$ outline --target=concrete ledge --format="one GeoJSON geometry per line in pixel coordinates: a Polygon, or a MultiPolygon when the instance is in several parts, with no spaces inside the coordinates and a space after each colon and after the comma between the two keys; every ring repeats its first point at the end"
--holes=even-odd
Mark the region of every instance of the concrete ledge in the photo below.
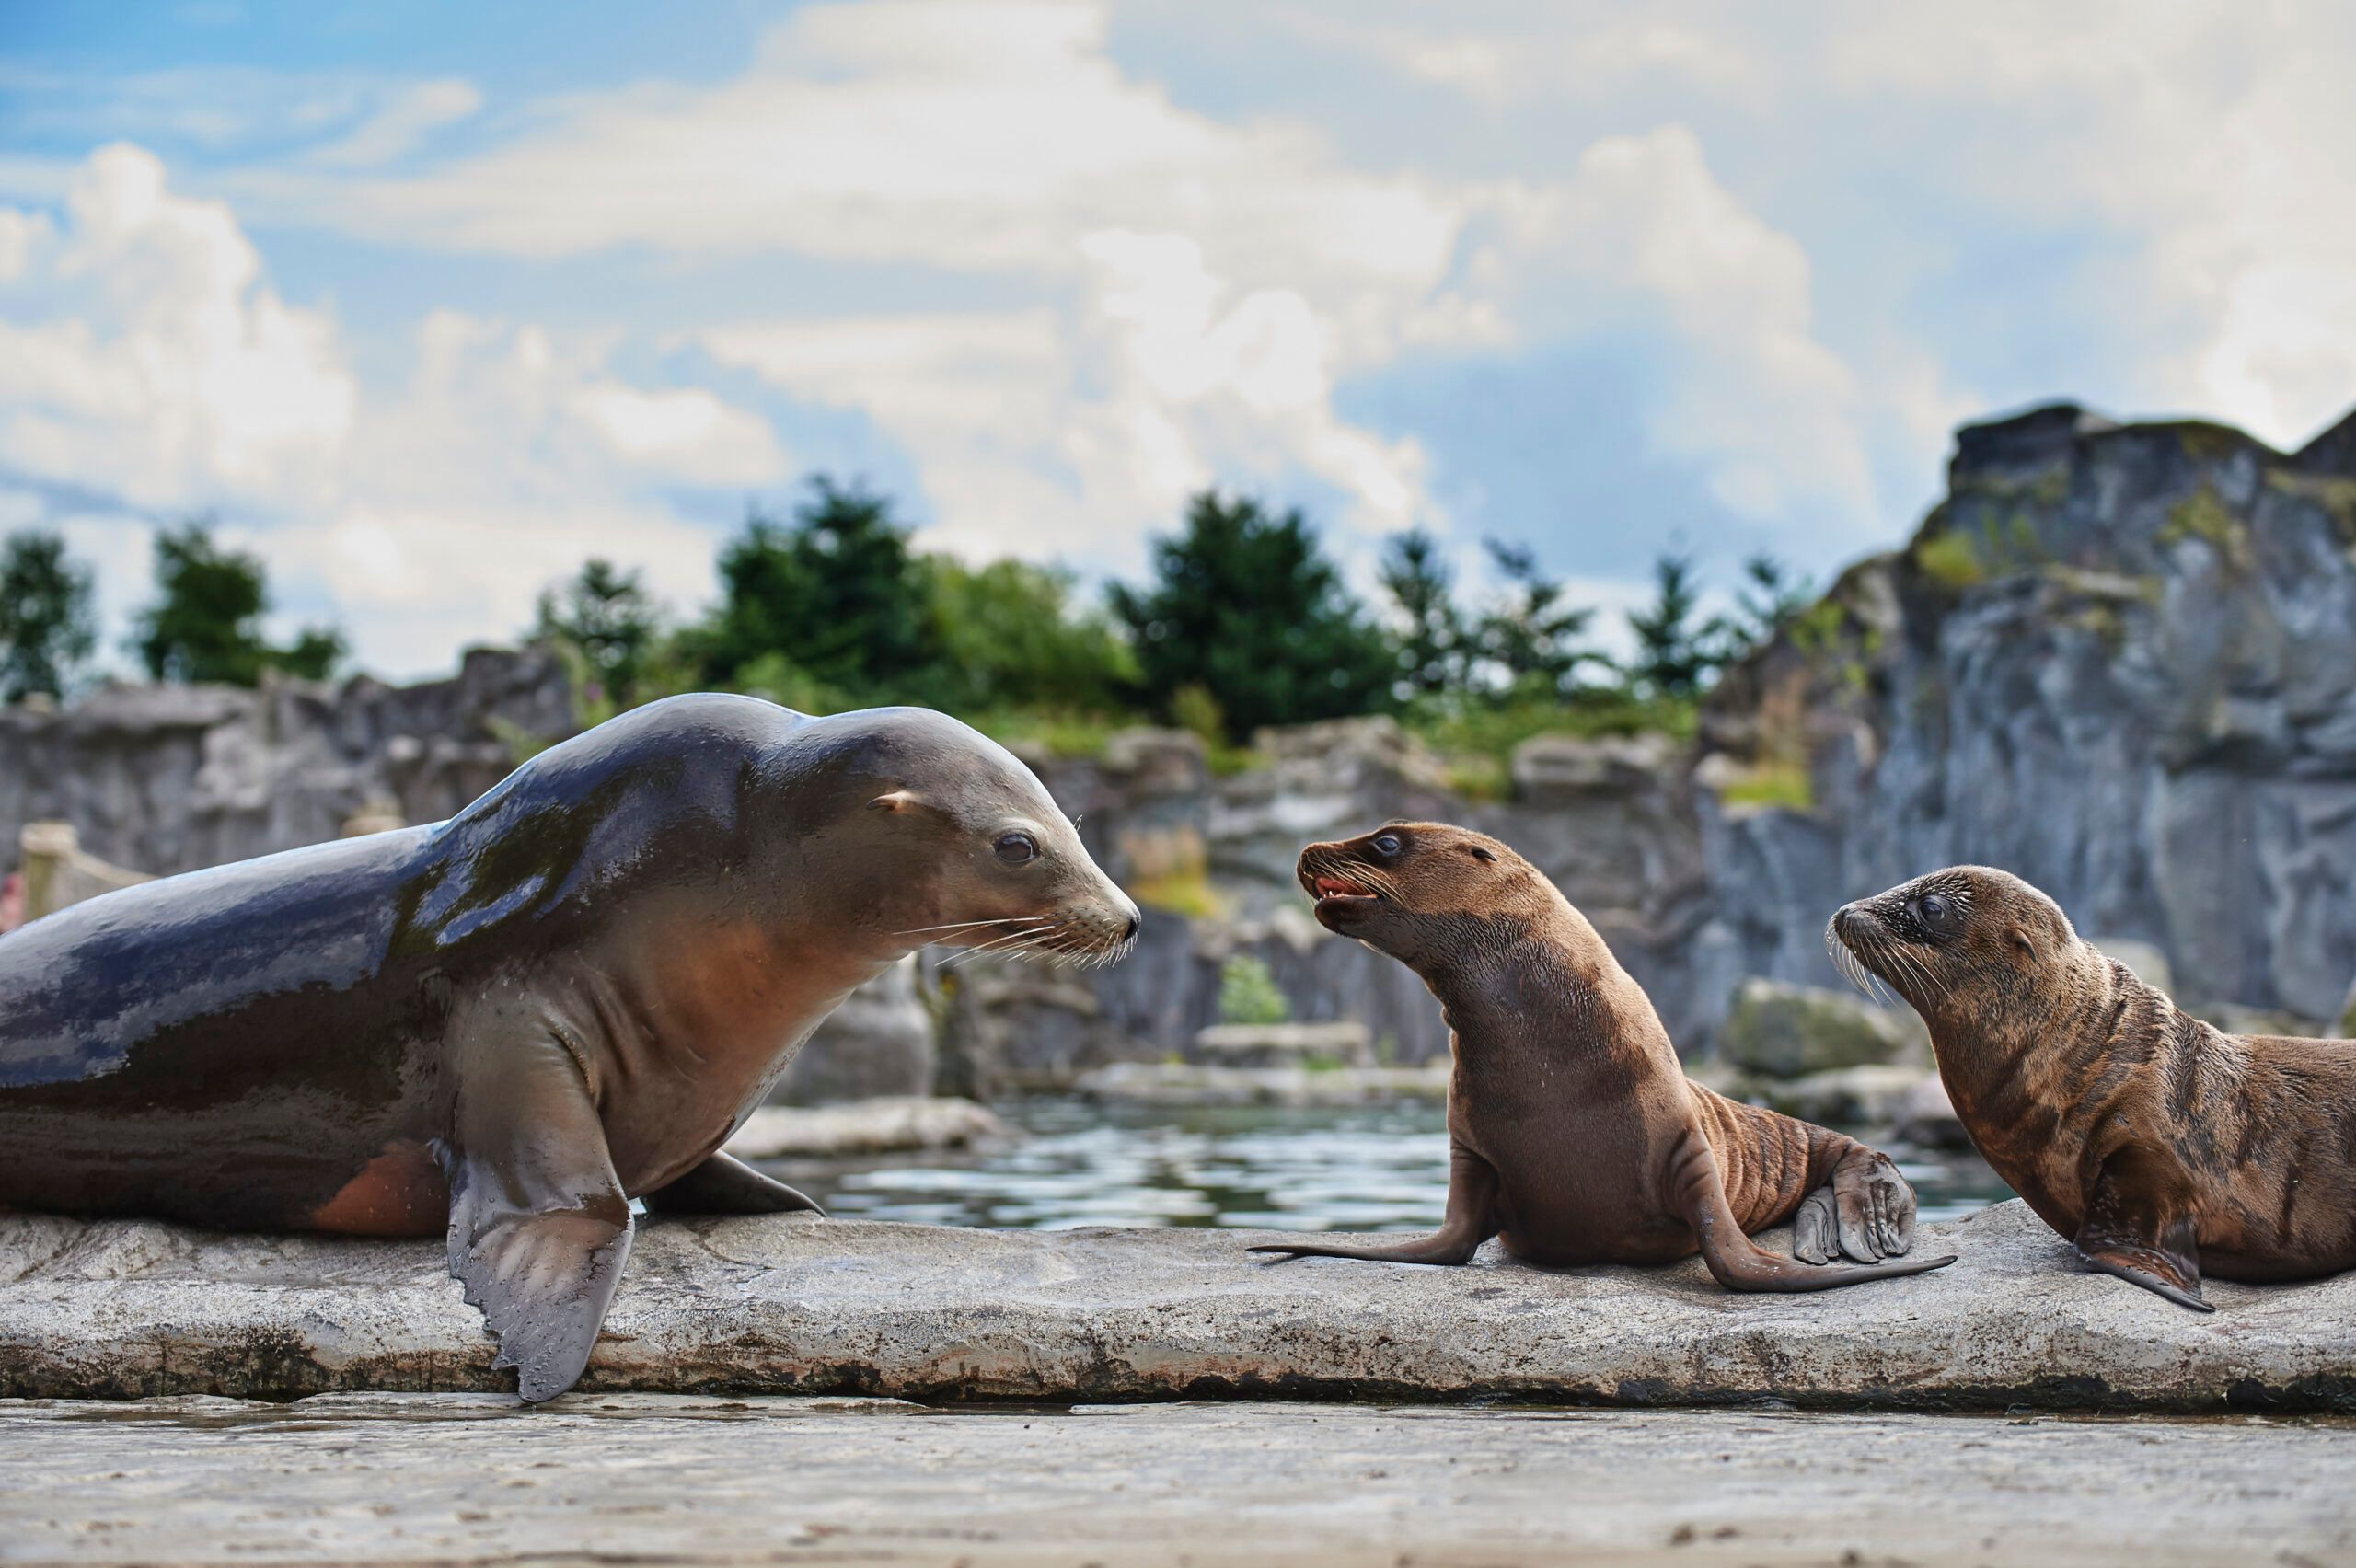
{"type": "MultiPolygon", "coordinates": [[[[1205,1230],[986,1231],[789,1217],[652,1223],[642,1230],[583,1389],[680,1393],[833,1394],[1053,1402],[1235,1397],[1695,1405],[1775,1399],[1817,1408],[2356,1409],[2356,1274],[2293,1286],[2210,1286],[2218,1312],[2203,1317],[2073,1265],[2063,1244],[2016,1202],[1925,1230],[1921,1246],[1963,1259],[1938,1274],[1803,1297],[1741,1297],[1720,1291],[1694,1262],[1669,1269],[1539,1272],[1485,1253],[1464,1270],[1250,1257],[1242,1248],[1264,1233],[1205,1230]]],[[[430,1244],[210,1235],[148,1222],[93,1223],[0,1215],[0,1397],[117,1397],[197,1393],[283,1399],[337,1389],[498,1390],[491,1344],[430,1244]]]]}

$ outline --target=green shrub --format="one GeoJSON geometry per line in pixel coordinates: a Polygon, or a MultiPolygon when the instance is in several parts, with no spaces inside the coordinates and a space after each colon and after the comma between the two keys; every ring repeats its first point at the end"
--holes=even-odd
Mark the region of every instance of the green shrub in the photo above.
{"type": "Polygon", "coordinates": [[[1220,970],[1219,1013],[1222,1022],[1237,1024],[1276,1024],[1290,1021],[1290,1003],[1277,986],[1267,963],[1254,955],[1238,953],[1227,958],[1220,970]]]}

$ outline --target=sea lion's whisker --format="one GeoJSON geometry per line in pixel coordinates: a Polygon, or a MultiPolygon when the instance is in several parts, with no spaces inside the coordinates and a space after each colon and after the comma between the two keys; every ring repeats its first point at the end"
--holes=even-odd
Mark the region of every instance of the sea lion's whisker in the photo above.
{"type": "Polygon", "coordinates": [[[1007,933],[953,954],[940,966],[946,970],[983,953],[1009,951],[1047,935],[1056,928],[1053,925],[1007,933]]]}
{"type": "Polygon", "coordinates": [[[909,928],[891,933],[895,935],[911,935],[971,928],[976,927],[1008,924],[1017,920],[1038,920],[1039,917],[1005,917],[909,928]]]}

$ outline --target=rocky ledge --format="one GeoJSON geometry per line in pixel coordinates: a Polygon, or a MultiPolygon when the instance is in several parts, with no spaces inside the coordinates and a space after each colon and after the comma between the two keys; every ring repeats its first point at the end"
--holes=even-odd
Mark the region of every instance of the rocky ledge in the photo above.
{"type": "MultiPolygon", "coordinates": [[[[1773,1399],[1809,1407],[2356,1411],[2356,1274],[2293,1286],[2211,1286],[2216,1313],[2200,1316],[2073,1265],[2066,1247],[2015,1202],[1923,1232],[1921,1246],[1962,1259],[1941,1273],[1803,1297],[1740,1297],[1720,1291],[1695,1262],[1660,1270],[1538,1271],[1485,1252],[1463,1270],[1253,1257],[1243,1249],[1265,1232],[1126,1229],[998,1232],[792,1217],[652,1223],[641,1233],[583,1388],[617,1391],[841,1394],[1050,1402],[1265,1397],[1427,1401],[1500,1398],[1548,1403],[1707,1404],[1773,1399]]],[[[24,1215],[0,1216],[0,1397],[110,1397],[198,1393],[281,1399],[335,1389],[498,1390],[491,1344],[430,1244],[222,1236],[139,1221],[91,1224],[24,1215]]]]}

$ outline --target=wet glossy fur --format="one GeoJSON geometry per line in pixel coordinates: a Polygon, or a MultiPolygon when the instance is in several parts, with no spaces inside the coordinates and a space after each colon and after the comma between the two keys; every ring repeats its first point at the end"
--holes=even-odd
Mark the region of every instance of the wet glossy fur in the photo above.
{"type": "Polygon", "coordinates": [[[1303,851],[1299,870],[1325,926],[1408,963],[1440,1000],[1455,1043],[1449,1109],[1452,1171],[1446,1221],[1436,1236],[1384,1246],[1299,1241],[1254,1251],[1459,1264],[1494,1234],[1512,1255],[1543,1265],[1666,1262],[1701,1251],[1714,1276],[1733,1290],[1811,1291],[1933,1268],[1953,1259],[1884,1262],[1911,1249],[1914,1197],[1886,1157],[1838,1133],[1728,1100],[1687,1078],[1652,1005],[1589,925],[1544,876],[1500,842],[1447,824],[1410,823],[1303,851]],[[1796,1262],[1759,1249],[1747,1233],[1796,1218],[1796,1262]],[[1817,1266],[1842,1251],[1868,1266],[1817,1266]]]}
{"type": "Polygon", "coordinates": [[[151,1215],[222,1228],[448,1236],[452,1263],[537,1399],[570,1384],[586,1355],[629,1244],[632,1196],[657,1211],[780,1212],[815,1205],[718,1151],[815,1025],[853,988],[926,940],[1112,954],[1134,933],[1136,909],[1103,878],[1034,776],[999,747],[941,714],[887,709],[814,721],[754,698],[698,695],[649,705],[539,755],[450,822],[329,844],[141,885],[88,901],[0,938],[0,1204],[69,1213],[151,1215]],[[994,859],[992,843],[1011,824],[1034,836],[1045,853],[1019,869],[994,859]]]}
{"type": "Polygon", "coordinates": [[[2177,1009],[2169,998],[2077,937],[2062,911],[2038,889],[2001,870],[1958,866],[1844,906],[1828,932],[1838,946],[1915,1008],[1930,1027],[1943,1079],[1969,1134],[1993,1168],[2090,1265],[2198,1309],[2202,1273],[2242,1281],[2313,1277],[2356,1266],[2356,1042],[2230,1035],[2177,1009]]]}

